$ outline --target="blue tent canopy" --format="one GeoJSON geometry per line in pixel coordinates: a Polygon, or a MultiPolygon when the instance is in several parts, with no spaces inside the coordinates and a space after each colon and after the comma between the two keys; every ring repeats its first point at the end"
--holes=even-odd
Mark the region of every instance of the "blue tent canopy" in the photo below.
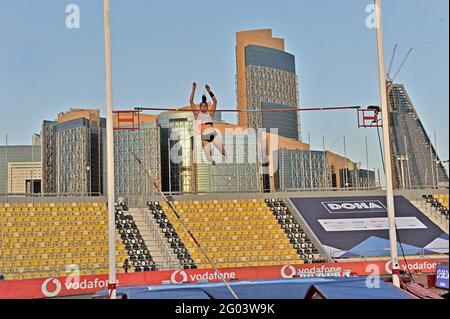
{"type": "MultiPolygon", "coordinates": [[[[360,277],[356,278],[321,278],[299,279],[248,281],[234,282],[230,283],[233,289],[240,299],[259,299],[264,300],[275,299],[305,299],[308,293],[315,290],[328,299],[413,299],[411,295],[397,288],[391,284],[380,280],[380,288],[368,288],[366,284],[366,278],[360,277]]],[[[232,296],[223,283],[203,283],[199,284],[183,284],[156,286],[130,287],[120,287],[117,292],[121,294],[126,294],[128,299],[167,299],[176,300],[199,299],[232,299],[232,296]]],[[[103,291],[96,294],[94,297],[104,296],[107,295],[107,291],[103,291]]]]}
{"type": "Polygon", "coordinates": [[[331,283],[318,283],[312,286],[310,289],[317,291],[327,299],[412,299],[411,295],[396,287],[389,283],[382,281],[379,282],[379,287],[375,288],[368,288],[366,284],[366,280],[342,281],[338,281],[331,283]]]}
{"type": "Polygon", "coordinates": [[[199,288],[183,288],[185,289],[173,290],[174,289],[151,291],[151,292],[147,289],[146,291],[140,290],[127,293],[127,299],[155,299],[162,300],[166,299],[171,300],[175,299],[182,300],[209,300],[212,298],[205,291],[199,288]],[[176,298],[173,297],[176,295],[176,298]]]}

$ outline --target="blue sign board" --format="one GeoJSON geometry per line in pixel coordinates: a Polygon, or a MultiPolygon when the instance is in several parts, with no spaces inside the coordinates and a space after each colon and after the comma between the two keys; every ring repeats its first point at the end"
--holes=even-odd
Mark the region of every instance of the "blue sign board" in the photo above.
{"type": "Polygon", "coordinates": [[[448,265],[438,265],[436,271],[436,282],[435,284],[436,288],[447,289],[449,289],[449,269],[448,265]]]}
{"type": "MultiPolygon", "coordinates": [[[[385,196],[343,196],[339,197],[290,198],[308,228],[316,237],[329,257],[336,258],[349,258],[363,256],[390,256],[389,227],[385,196]]],[[[403,196],[395,196],[394,202],[398,232],[398,239],[401,239],[403,251],[407,255],[432,254],[439,254],[448,253],[449,245],[449,236],[403,196]]]]}

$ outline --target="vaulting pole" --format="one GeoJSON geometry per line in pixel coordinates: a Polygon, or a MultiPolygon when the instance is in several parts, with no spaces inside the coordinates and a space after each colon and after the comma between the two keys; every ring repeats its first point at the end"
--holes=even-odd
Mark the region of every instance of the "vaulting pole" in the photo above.
{"type": "Polygon", "coordinates": [[[212,258],[210,258],[208,254],[200,243],[196,238],[189,227],[180,215],[178,211],[167,197],[162,191],[159,186],[157,180],[155,180],[150,169],[146,169],[141,159],[137,156],[135,152],[129,150],[129,151],[136,161],[140,167],[146,174],[150,181],[153,185],[155,189],[168,205],[176,217],[181,223],[183,227],[195,244],[199,250],[204,256],[208,262],[212,267],[220,279],[225,285],[229,292],[230,292],[234,299],[239,299],[238,295],[234,291],[224,277],[220,272],[212,258]]]}

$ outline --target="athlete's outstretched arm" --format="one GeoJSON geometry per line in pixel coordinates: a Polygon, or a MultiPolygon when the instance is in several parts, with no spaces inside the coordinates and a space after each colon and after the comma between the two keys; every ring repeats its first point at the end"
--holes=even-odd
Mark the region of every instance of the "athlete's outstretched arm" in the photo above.
{"type": "Polygon", "coordinates": [[[207,91],[211,97],[213,101],[212,106],[210,112],[213,117],[215,113],[217,108],[217,99],[213,93],[210,86],[207,84],[206,83],[205,87],[207,91]]]}
{"type": "Polygon", "coordinates": [[[194,115],[196,119],[198,115],[198,110],[196,104],[195,105],[194,100],[197,84],[194,82],[192,85],[192,89],[190,97],[190,106],[194,115]]]}

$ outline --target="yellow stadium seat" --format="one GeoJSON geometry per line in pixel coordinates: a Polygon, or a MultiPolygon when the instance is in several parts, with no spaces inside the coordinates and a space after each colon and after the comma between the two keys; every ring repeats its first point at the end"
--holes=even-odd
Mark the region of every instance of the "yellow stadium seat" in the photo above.
{"type": "MultiPolygon", "coordinates": [[[[6,269],[5,278],[28,279],[61,275],[65,275],[65,272],[51,269],[64,269],[67,264],[76,263],[81,260],[90,262],[82,273],[92,274],[91,268],[92,264],[100,264],[105,263],[108,250],[106,228],[107,224],[106,203],[85,204],[73,203],[22,203],[13,205],[0,203],[0,230],[2,234],[11,234],[11,236],[0,238],[0,256],[7,256],[6,262],[0,261],[0,265],[6,269]],[[78,255],[76,259],[71,253],[78,255]],[[100,207],[104,211],[99,211],[100,207]]],[[[125,257],[126,253],[119,237],[116,248],[121,252],[120,256],[125,257]]]]}
{"type": "MultiPolygon", "coordinates": [[[[235,199],[231,200],[217,200],[195,201],[190,206],[188,202],[177,202],[176,209],[186,209],[190,211],[188,217],[184,215],[184,220],[194,233],[197,238],[213,257],[217,257],[219,262],[230,265],[237,266],[236,260],[242,262],[242,258],[252,258],[257,261],[253,264],[262,265],[279,264],[279,261],[273,261],[272,258],[278,259],[285,254],[288,260],[299,260],[284,231],[280,226],[267,205],[263,199],[256,199],[240,200],[235,199]]],[[[181,224],[176,222],[172,213],[166,212],[174,227],[200,268],[206,266],[201,261],[202,257],[196,250],[194,242],[189,238],[181,224]]]]}

